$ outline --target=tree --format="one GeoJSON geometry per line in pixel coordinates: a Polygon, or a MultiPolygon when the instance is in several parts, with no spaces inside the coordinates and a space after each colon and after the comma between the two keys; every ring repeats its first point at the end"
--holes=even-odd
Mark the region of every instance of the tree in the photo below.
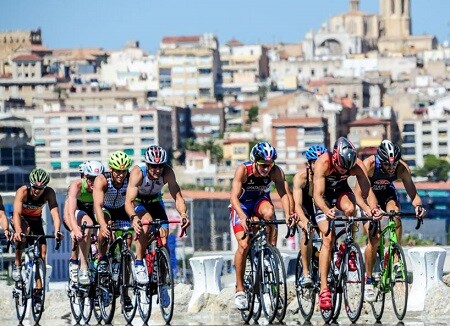
{"type": "Polygon", "coordinates": [[[421,176],[428,177],[430,181],[447,181],[448,177],[448,174],[450,170],[450,163],[445,160],[440,159],[433,155],[426,155],[424,158],[424,166],[415,170],[415,175],[421,176]]]}
{"type": "Polygon", "coordinates": [[[257,121],[258,117],[259,110],[258,106],[253,106],[249,109],[248,114],[248,118],[246,122],[247,124],[251,124],[252,122],[257,121]]]}

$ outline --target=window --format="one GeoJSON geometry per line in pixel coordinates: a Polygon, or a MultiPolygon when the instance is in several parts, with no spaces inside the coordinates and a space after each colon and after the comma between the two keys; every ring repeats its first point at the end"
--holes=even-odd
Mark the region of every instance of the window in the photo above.
{"type": "Polygon", "coordinates": [[[61,155],[60,151],[50,151],[50,157],[53,158],[57,158],[61,157],[61,155]]]}
{"type": "Polygon", "coordinates": [[[119,117],[117,116],[107,116],[106,121],[107,119],[107,123],[118,123],[119,121],[119,117]]]}
{"type": "Polygon", "coordinates": [[[86,121],[91,122],[98,122],[100,120],[99,117],[100,116],[86,116],[86,121]]]}
{"type": "Polygon", "coordinates": [[[108,127],[107,132],[110,133],[118,133],[118,128],[116,127],[108,127]]]}
{"type": "Polygon", "coordinates": [[[124,149],[124,151],[127,155],[132,156],[134,155],[134,149],[124,149]]]}
{"type": "Polygon", "coordinates": [[[141,129],[141,132],[149,132],[154,130],[154,127],[152,126],[143,126],[139,129],[141,129]]]}
{"type": "Polygon", "coordinates": [[[135,121],[135,116],[129,115],[125,115],[122,117],[122,121],[125,123],[134,123],[135,121]]]}
{"type": "Polygon", "coordinates": [[[55,161],[56,162],[52,162],[50,163],[53,170],[57,170],[61,169],[61,162],[55,161]]]}
{"type": "Polygon", "coordinates": [[[90,139],[92,140],[87,140],[87,144],[90,145],[100,145],[100,143],[101,143],[99,139],[90,139]]]}
{"type": "Polygon", "coordinates": [[[91,151],[87,151],[87,155],[89,156],[100,157],[101,155],[101,151],[99,150],[95,150],[91,151]]]}
{"type": "MultiPolygon", "coordinates": [[[[34,118],[33,123],[36,124],[45,124],[45,118],[34,118]]],[[[6,89],[5,89],[6,91],[8,90],[6,89]]]]}
{"type": "Polygon", "coordinates": [[[154,115],[152,114],[147,114],[145,115],[141,115],[141,121],[153,121],[154,119],[154,115]]]}
{"type": "Polygon", "coordinates": [[[82,133],[82,128],[69,128],[68,133],[71,134],[78,134],[82,133]]]}
{"type": "Polygon", "coordinates": [[[57,116],[59,117],[50,117],[49,120],[49,124],[60,124],[62,122],[61,119],[62,121],[61,117],[57,116]]]}
{"type": "Polygon", "coordinates": [[[69,163],[69,167],[72,168],[78,168],[80,164],[84,163],[81,161],[72,161],[70,162],[69,163]]]}
{"type": "Polygon", "coordinates": [[[98,127],[88,127],[87,129],[86,127],[86,132],[91,133],[100,133],[100,128],[98,127]]]}
{"type": "Polygon", "coordinates": [[[69,139],[68,143],[70,144],[68,145],[82,145],[83,143],[84,142],[80,139],[69,139]]]}
{"type": "Polygon", "coordinates": [[[123,133],[133,133],[133,127],[123,127],[123,133]]]}
{"type": "Polygon", "coordinates": [[[405,124],[404,127],[403,131],[406,132],[414,132],[415,129],[415,125],[413,124],[405,124]]]}
{"type": "Polygon", "coordinates": [[[82,121],[82,117],[80,116],[69,116],[68,119],[69,122],[80,122],[82,121]]]}
{"type": "Polygon", "coordinates": [[[80,156],[84,153],[82,151],[78,150],[70,150],[69,152],[69,156],[80,156]]]}

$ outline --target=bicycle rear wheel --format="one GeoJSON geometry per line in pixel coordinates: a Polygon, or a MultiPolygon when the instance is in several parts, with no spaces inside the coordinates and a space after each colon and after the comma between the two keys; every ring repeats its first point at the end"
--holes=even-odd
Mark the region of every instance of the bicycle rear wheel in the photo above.
{"type": "Polygon", "coordinates": [[[261,277],[260,292],[260,301],[265,316],[269,323],[272,323],[276,316],[279,297],[279,289],[280,285],[279,274],[277,263],[275,248],[271,245],[267,244],[263,251],[263,257],[260,268],[262,273],[261,277]]]}
{"type": "Polygon", "coordinates": [[[136,313],[137,305],[137,290],[136,285],[135,276],[133,272],[135,257],[134,259],[134,254],[129,250],[128,253],[122,257],[121,275],[119,276],[119,280],[121,280],[120,292],[121,298],[122,308],[122,312],[127,323],[130,324],[134,318],[136,313]],[[131,301],[132,307],[131,309],[127,309],[124,305],[125,299],[128,295],[131,301]]]}
{"type": "Polygon", "coordinates": [[[77,293],[76,284],[75,285],[69,277],[69,279],[67,287],[67,294],[69,299],[69,303],[71,310],[72,316],[75,322],[78,323],[81,321],[82,317],[81,308],[79,302],[77,293]]]}
{"type": "Polygon", "coordinates": [[[404,254],[402,247],[398,244],[394,244],[392,248],[391,265],[391,294],[394,311],[396,315],[399,320],[403,320],[406,313],[408,296],[408,276],[406,262],[404,254]]]}
{"type": "Polygon", "coordinates": [[[276,319],[281,323],[285,317],[287,308],[287,280],[286,269],[284,263],[283,258],[279,250],[274,247],[276,262],[278,266],[279,282],[279,290],[278,303],[277,308],[276,319]]]}
{"type": "Polygon", "coordinates": [[[383,315],[384,310],[385,298],[385,292],[383,280],[383,257],[381,257],[379,252],[377,249],[377,256],[376,261],[374,267],[374,276],[377,272],[377,277],[375,278],[374,289],[376,296],[375,301],[370,303],[374,317],[377,323],[381,322],[381,319],[383,315]]]}
{"type": "Polygon", "coordinates": [[[97,290],[98,299],[100,311],[101,313],[102,319],[106,324],[110,324],[114,316],[116,302],[115,297],[115,287],[111,275],[110,266],[109,271],[107,275],[98,275],[97,290]]]}
{"type": "Polygon", "coordinates": [[[161,247],[157,252],[157,260],[158,268],[157,272],[158,286],[158,300],[163,318],[168,325],[173,317],[174,301],[174,285],[173,274],[171,266],[169,253],[166,247],[161,247]]]}
{"type": "Polygon", "coordinates": [[[348,245],[346,253],[343,280],[343,288],[345,307],[346,312],[348,317],[352,323],[356,323],[360,316],[363,305],[364,299],[365,273],[365,265],[359,245],[356,243],[352,243],[348,245]]]}
{"type": "Polygon", "coordinates": [[[37,258],[33,266],[33,275],[32,280],[33,284],[32,289],[36,292],[31,294],[31,308],[34,321],[38,324],[41,318],[42,314],[44,310],[45,299],[46,279],[46,266],[41,258],[37,258]],[[36,291],[37,283],[36,278],[40,279],[41,285],[40,290],[36,291]]]}
{"type": "MultiPolygon", "coordinates": [[[[25,280],[20,281],[16,282],[15,288],[13,290],[13,295],[15,303],[16,313],[19,324],[21,324],[24,319],[26,312],[28,299],[27,298],[27,284],[25,280]]],[[[22,263],[22,271],[25,271],[26,266],[22,263]]],[[[22,275],[26,274],[27,273],[22,273],[22,275]]]]}
{"type": "MultiPolygon", "coordinates": [[[[301,286],[301,280],[304,275],[303,272],[303,266],[301,252],[300,250],[297,256],[295,278],[295,284],[296,294],[299,306],[300,312],[305,320],[309,322],[314,312],[315,303],[316,299],[316,291],[314,285],[308,286],[301,286]]],[[[309,265],[310,274],[312,277],[315,273],[313,272],[312,259],[309,265]]]]}
{"type": "MultiPolygon", "coordinates": [[[[254,280],[255,276],[255,270],[256,266],[252,261],[251,253],[251,249],[249,249],[245,258],[244,283],[244,291],[247,297],[248,305],[247,309],[240,310],[241,316],[245,324],[249,323],[249,322],[253,315],[254,305],[255,301],[254,290],[253,290],[255,282],[254,280]]],[[[258,308],[260,308],[259,301],[258,303],[258,308]]]]}

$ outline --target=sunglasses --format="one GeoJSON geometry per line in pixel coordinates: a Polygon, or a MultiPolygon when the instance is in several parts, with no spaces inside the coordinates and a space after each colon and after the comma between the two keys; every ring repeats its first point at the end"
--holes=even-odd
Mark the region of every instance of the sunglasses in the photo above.
{"type": "Polygon", "coordinates": [[[275,163],[275,162],[258,161],[257,161],[256,164],[262,167],[273,167],[275,163]]]}
{"type": "Polygon", "coordinates": [[[86,176],[86,179],[90,181],[90,182],[94,182],[96,178],[96,176],[86,176]]]}
{"type": "Polygon", "coordinates": [[[165,164],[149,164],[148,162],[147,166],[152,169],[163,169],[165,166],[165,164]]]}
{"type": "Polygon", "coordinates": [[[36,190],[40,191],[45,189],[46,187],[47,186],[40,187],[32,185],[31,187],[36,190]]]}
{"type": "Polygon", "coordinates": [[[393,163],[383,162],[381,163],[383,167],[388,167],[386,168],[392,167],[390,168],[395,167],[398,165],[398,162],[393,163]]]}
{"type": "Polygon", "coordinates": [[[117,174],[125,174],[129,171],[127,170],[122,170],[110,169],[117,174]]]}

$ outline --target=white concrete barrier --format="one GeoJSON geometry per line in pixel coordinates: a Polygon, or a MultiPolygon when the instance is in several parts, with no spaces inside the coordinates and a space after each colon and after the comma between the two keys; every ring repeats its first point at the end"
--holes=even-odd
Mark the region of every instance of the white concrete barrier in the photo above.
{"type": "Polygon", "coordinates": [[[425,304],[425,297],[428,290],[436,286],[445,285],[442,281],[444,263],[446,256],[446,250],[439,247],[416,247],[408,250],[412,267],[413,281],[409,297],[407,311],[423,311],[425,304]]]}
{"type": "Polygon", "coordinates": [[[46,281],[45,279],[46,285],[46,289],[45,289],[47,293],[49,291],[49,287],[52,271],[52,266],[47,264],[46,267],[46,281]]]}
{"type": "Polygon", "coordinates": [[[290,260],[291,259],[289,254],[285,253],[281,253],[281,255],[285,268],[286,273],[288,272],[288,268],[290,260]]]}
{"type": "Polygon", "coordinates": [[[188,305],[188,310],[193,306],[203,293],[219,294],[222,289],[221,278],[222,269],[223,263],[223,256],[204,256],[202,257],[194,257],[189,260],[193,271],[194,287],[193,293],[188,305]]]}

